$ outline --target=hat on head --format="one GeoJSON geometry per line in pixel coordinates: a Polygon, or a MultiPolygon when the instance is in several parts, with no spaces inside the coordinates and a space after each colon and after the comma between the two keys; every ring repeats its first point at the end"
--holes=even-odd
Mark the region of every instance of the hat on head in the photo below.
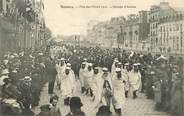
{"type": "Polygon", "coordinates": [[[136,63],[134,63],[133,66],[138,66],[138,64],[136,63]]]}
{"type": "Polygon", "coordinates": [[[67,63],[66,66],[71,67],[71,64],[69,63],[67,63]]]}
{"type": "Polygon", "coordinates": [[[84,62],[82,62],[82,65],[86,65],[86,63],[84,62]]]}
{"type": "Polygon", "coordinates": [[[140,57],[142,58],[144,55],[141,54],[140,57]]]}
{"type": "Polygon", "coordinates": [[[118,59],[119,58],[114,58],[114,62],[119,62],[118,59]]]}
{"type": "Polygon", "coordinates": [[[61,58],[58,60],[63,61],[65,60],[65,58],[61,58]]]}
{"type": "Polygon", "coordinates": [[[3,69],[1,74],[9,74],[9,70],[8,69],[4,69],[4,71],[3,69]]]}
{"type": "Polygon", "coordinates": [[[121,72],[121,69],[120,68],[116,68],[115,71],[117,72],[121,72]]]}
{"type": "Polygon", "coordinates": [[[12,54],[16,57],[18,57],[18,54],[16,53],[12,54]]]}
{"type": "Polygon", "coordinates": [[[118,58],[114,58],[114,61],[118,61],[118,58]]]}
{"type": "Polygon", "coordinates": [[[44,54],[40,52],[40,53],[37,54],[41,56],[44,54]]]}
{"type": "Polygon", "coordinates": [[[108,70],[105,66],[103,69],[102,67],[103,72],[108,72],[108,70]]]}
{"type": "Polygon", "coordinates": [[[11,72],[16,73],[17,73],[17,70],[16,69],[11,72]]]}
{"type": "Polygon", "coordinates": [[[13,59],[16,57],[14,55],[10,55],[10,58],[13,59]]]}
{"type": "Polygon", "coordinates": [[[118,62],[118,65],[122,65],[122,63],[120,62],[118,62]]]}
{"type": "Polygon", "coordinates": [[[87,61],[87,58],[82,59],[85,61],[87,61]]]}
{"type": "Polygon", "coordinates": [[[4,60],[3,61],[3,62],[5,65],[8,64],[9,61],[6,59],[4,60]]]}
{"type": "Polygon", "coordinates": [[[31,76],[25,76],[23,80],[28,82],[32,80],[30,77],[31,76]]]}
{"type": "Polygon", "coordinates": [[[70,70],[71,68],[67,66],[66,69],[66,70],[70,70]]]}
{"type": "Polygon", "coordinates": [[[152,75],[156,73],[153,71],[151,71],[150,74],[152,74],[152,75]]]}
{"type": "Polygon", "coordinates": [[[74,108],[78,108],[84,105],[82,103],[80,97],[72,97],[70,101],[70,107],[74,108]]]}
{"type": "Polygon", "coordinates": [[[93,64],[91,63],[89,63],[88,66],[93,66],[93,64]]]}
{"type": "Polygon", "coordinates": [[[125,66],[128,66],[129,64],[130,63],[125,63],[125,66]]]}

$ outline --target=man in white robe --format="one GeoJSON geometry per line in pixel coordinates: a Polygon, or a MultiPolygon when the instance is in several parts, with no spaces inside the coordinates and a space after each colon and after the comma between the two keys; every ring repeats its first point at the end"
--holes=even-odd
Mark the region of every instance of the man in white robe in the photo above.
{"type": "Polygon", "coordinates": [[[71,65],[70,63],[67,63],[67,67],[69,67],[70,69],[70,74],[69,72],[71,82],[72,84],[72,93],[76,92],[75,91],[76,83],[74,71],[71,69],[71,65]]]}
{"type": "Polygon", "coordinates": [[[124,81],[121,70],[120,68],[116,68],[116,76],[114,80],[112,80],[113,94],[112,100],[115,111],[117,116],[121,116],[122,107],[124,102],[125,102],[125,96],[124,85],[124,81]]]}
{"type": "Polygon", "coordinates": [[[81,93],[83,94],[85,92],[84,83],[84,74],[87,70],[86,63],[83,62],[79,71],[79,78],[81,85],[81,93]]]}
{"type": "Polygon", "coordinates": [[[99,67],[95,67],[94,70],[94,74],[92,80],[92,85],[91,89],[92,87],[93,97],[93,101],[96,100],[94,101],[99,102],[100,100],[100,99],[99,95],[100,97],[99,92],[99,88],[101,87],[103,80],[101,76],[103,75],[99,72],[99,67]]]}
{"type": "Polygon", "coordinates": [[[112,98],[112,84],[111,79],[112,81],[111,77],[110,73],[109,73],[107,68],[103,68],[102,70],[103,70],[102,80],[103,79],[101,87],[99,88],[100,102],[104,105],[108,107],[110,111],[110,107],[112,103],[111,104],[112,98]]]}
{"type": "Polygon", "coordinates": [[[89,63],[88,66],[87,70],[84,74],[84,86],[86,90],[86,95],[90,94],[90,96],[92,96],[92,92],[91,88],[92,84],[92,80],[94,72],[92,68],[92,63],[89,63]]]}
{"type": "Polygon", "coordinates": [[[119,61],[117,60],[119,59],[115,58],[113,63],[111,67],[111,73],[112,77],[116,74],[115,70],[117,66],[119,61]]]}
{"type": "Polygon", "coordinates": [[[66,67],[65,74],[61,81],[62,81],[61,88],[61,96],[64,97],[64,105],[69,105],[69,101],[71,96],[72,98],[72,93],[73,92],[72,88],[73,90],[72,83],[70,75],[71,77],[70,72],[71,74],[70,69],[70,67],[66,67]]]}
{"type": "Polygon", "coordinates": [[[137,91],[141,89],[142,82],[141,81],[141,75],[138,69],[138,65],[136,64],[135,63],[133,69],[129,74],[129,79],[130,87],[133,92],[133,99],[137,98],[137,91]]]}
{"type": "Polygon", "coordinates": [[[66,59],[63,58],[59,59],[59,60],[57,64],[56,65],[57,75],[56,78],[57,86],[60,90],[61,80],[63,77],[65,73],[66,63],[65,65],[65,60],[66,59]]]}
{"type": "Polygon", "coordinates": [[[128,97],[129,87],[130,89],[129,84],[129,63],[125,63],[124,69],[122,69],[122,74],[124,78],[125,84],[125,88],[124,86],[125,90],[125,97],[127,98],[128,97]]]}

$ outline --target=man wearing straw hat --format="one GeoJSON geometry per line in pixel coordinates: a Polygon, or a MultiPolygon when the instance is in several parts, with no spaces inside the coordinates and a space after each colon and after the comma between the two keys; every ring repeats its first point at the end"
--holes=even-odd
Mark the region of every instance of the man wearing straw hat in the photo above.
{"type": "Polygon", "coordinates": [[[32,85],[31,84],[32,80],[30,76],[25,76],[23,79],[23,81],[21,85],[20,84],[20,89],[22,90],[20,90],[22,94],[24,101],[23,100],[23,105],[26,105],[30,107],[31,109],[32,98],[33,100],[32,89],[32,85]]]}

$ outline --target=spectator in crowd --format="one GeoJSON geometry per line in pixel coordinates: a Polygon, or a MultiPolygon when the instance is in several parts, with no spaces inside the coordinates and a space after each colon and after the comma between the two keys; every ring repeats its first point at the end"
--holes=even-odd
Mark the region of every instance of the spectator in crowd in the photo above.
{"type": "Polygon", "coordinates": [[[110,109],[106,106],[102,106],[98,109],[98,113],[97,111],[96,116],[112,116],[112,112],[110,112],[110,109]]]}
{"type": "Polygon", "coordinates": [[[78,97],[72,97],[70,101],[70,112],[65,116],[85,116],[85,114],[81,109],[81,108],[83,105],[80,98],[78,97]]]}
{"type": "Polygon", "coordinates": [[[59,108],[57,104],[59,99],[60,98],[56,95],[55,95],[51,97],[50,100],[50,106],[51,104],[50,108],[51,106],[50,113],[51,111],[51,116],[61,116],[61,113],[59,108]]]}

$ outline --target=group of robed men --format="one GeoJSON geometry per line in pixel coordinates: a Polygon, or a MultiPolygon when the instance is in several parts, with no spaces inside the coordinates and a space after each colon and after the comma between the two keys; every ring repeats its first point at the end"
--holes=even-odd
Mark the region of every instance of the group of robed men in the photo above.
{"type": "Polygon", "coordinates": [[[140,90],[141,86],[141,76],[139,72],[138,67],[139,63],[135,63],[132,70],[130,72],[128,68],[129,66],[128,62],[125,64],[125,68],[119,61],[116,57],[112,65],[111,72],[105,67],[96,67],[92,65],[94,64],[87,62],[87,58],[84,58],[79,71],[79,78],[76,76],[71,68],[71,64],[70,63],[66,63],[64,58],[61,58],[57,60],[56,65],[56,69],[57,73],[56,78],[56,84],[61,96],[64,97],[64,104],[68,106],[70,102],[70,98],[75,95],[76,90],[77,86],[77,82],[80,82],[81,89],[81,93],[84,95],[89,95],[96,104],[96,106],[103,105],[107,105],[110,110],[110,106],[114,106],[115,111],[118,116],[121,116],[121,113],[122,107],[125,101],[125,98],[129,96],[127,95],[132,95],[134,100],[137,96],[137,91],[140,90]]]}

